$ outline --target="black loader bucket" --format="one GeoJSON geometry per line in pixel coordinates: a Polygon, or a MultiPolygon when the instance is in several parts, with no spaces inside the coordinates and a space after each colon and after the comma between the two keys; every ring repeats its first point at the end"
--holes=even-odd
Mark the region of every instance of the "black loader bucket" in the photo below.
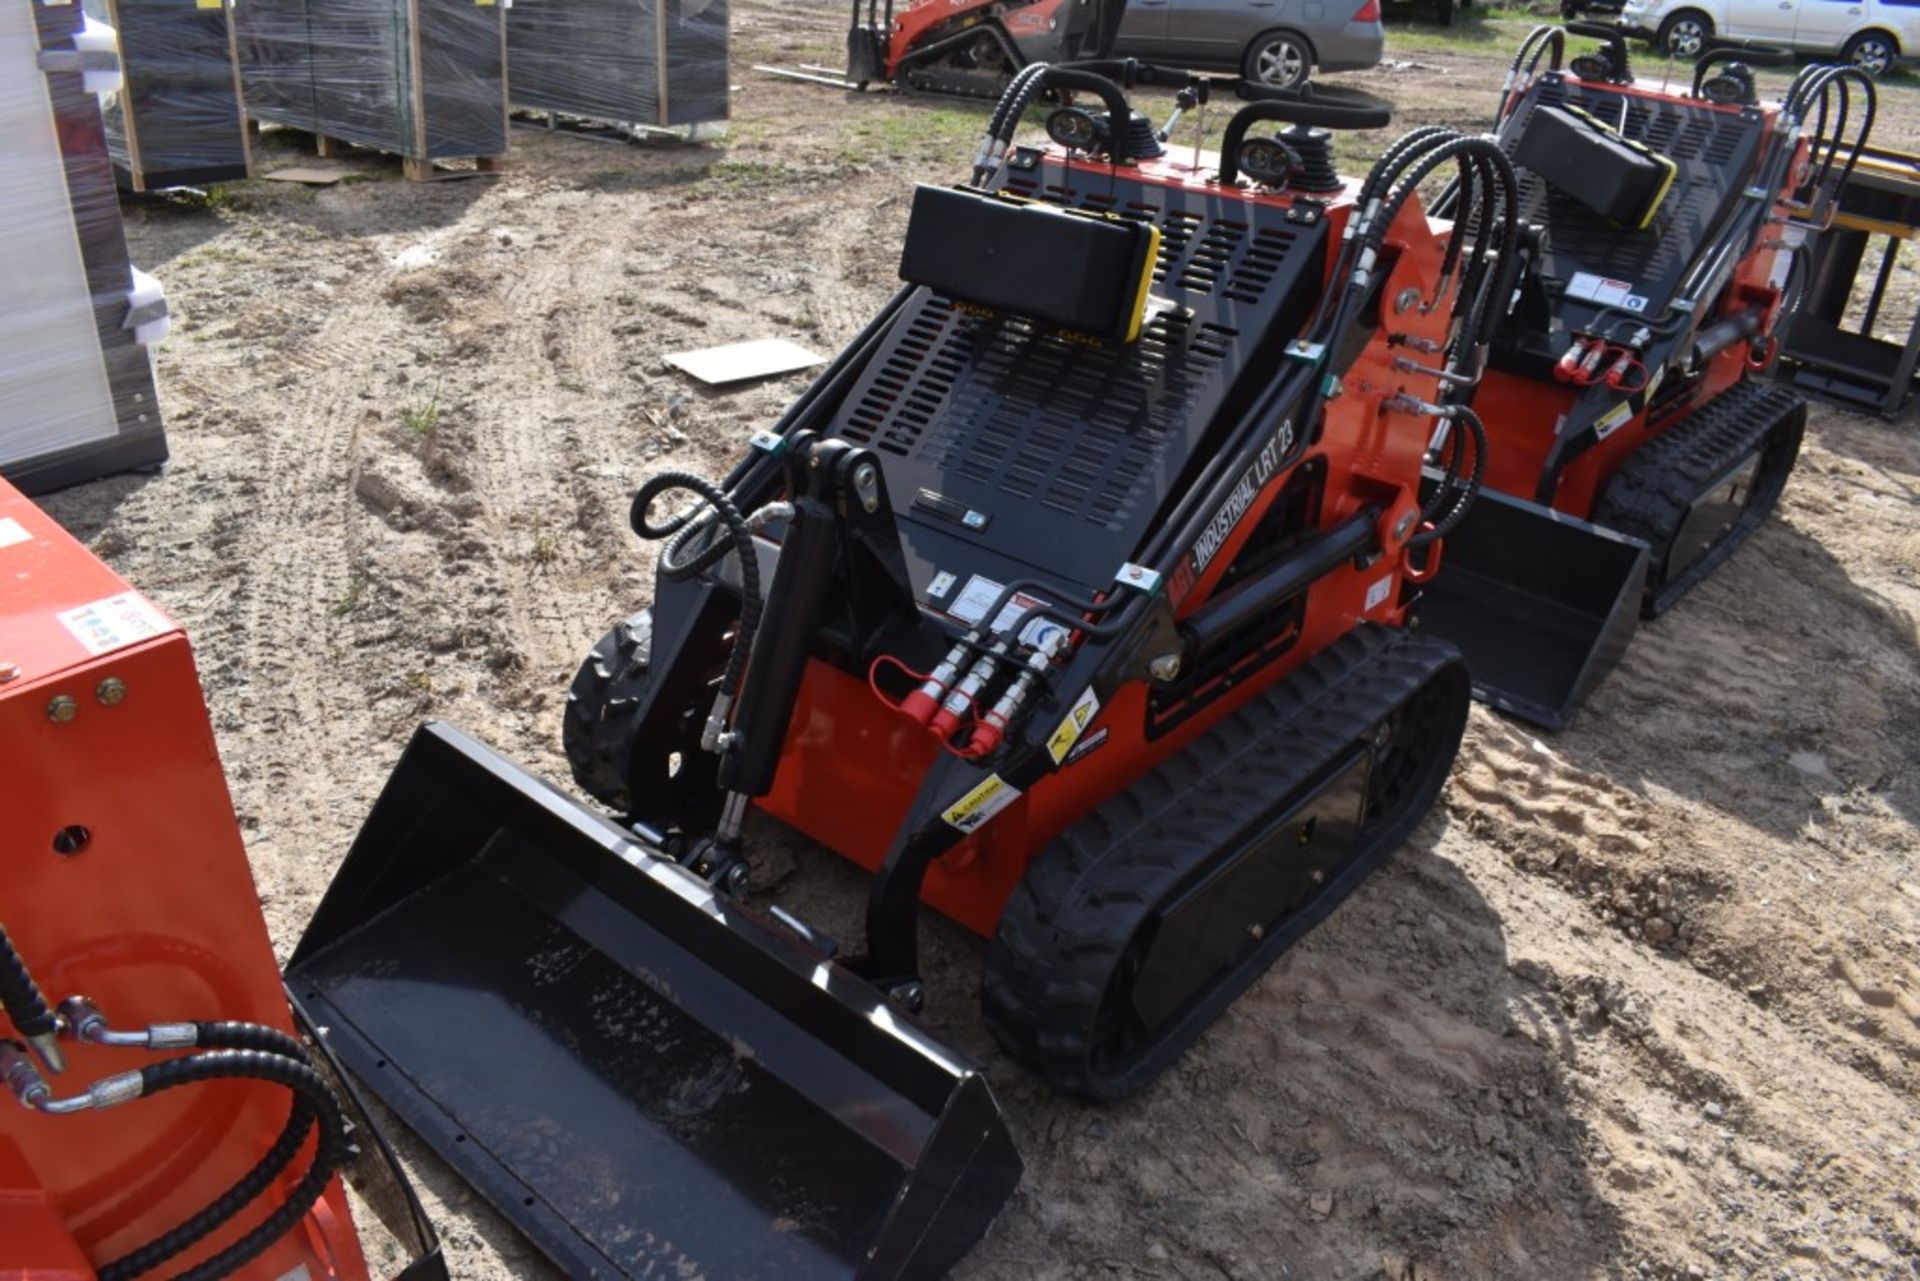
{"type": "Polygon", "coordinates": [[[1528,501],[1483,488],[1463,522],[1445,537],[1440,572],[1424,589],[1417,611],[1423,629],[1453,642],[1465,656],[1477,699],[1544,727],[1558,730],[1622,655],[1637,625],[1649,555],[1645,543],[1528,501]]]}
{"type": "Polygon", "coordinates": [[[414,736],[289,965],[288,985],[341,1061],[572,1277],[883,1278],[940,1276],[979,1239],[1019,1180],[1021,1165],[986,1081],[924,1028],[782,924],[728,901],[630,835],[447,725],[426,724],[414,736]]]}

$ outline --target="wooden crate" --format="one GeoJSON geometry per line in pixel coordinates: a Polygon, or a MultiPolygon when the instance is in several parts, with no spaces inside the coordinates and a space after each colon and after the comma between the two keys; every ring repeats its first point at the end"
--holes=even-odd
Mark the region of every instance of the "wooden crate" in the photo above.
{"type": "Polygon", "coordinates": [[[441,158],[498,158],[507,151],[506,36],[503,7],[494,0],[243,0],[235,9],[236,40],[248,113],[256,120],[290,126],[322,137],[404,156],[415,176],[441,158]]]}
{"type": "Polygon", "coordinates": [[[725,120],[729,110],[728,13],[726,0],[515,0],[507,15],[510,97],[514,105],[627,125],[685,126],[725,120]]]}
{"type": "Polygon", "coordinates": [[[245,179],[252,170],[231,20],[231,0],[86,0],[86,13],[116,29],[125,84],[104,106],[109,145],[121,187],[138,192],[245,179]]]}

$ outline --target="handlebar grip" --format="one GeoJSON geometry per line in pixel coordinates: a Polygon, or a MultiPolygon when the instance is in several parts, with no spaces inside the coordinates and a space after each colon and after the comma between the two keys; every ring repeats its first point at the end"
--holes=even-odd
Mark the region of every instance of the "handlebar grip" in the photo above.
{"type": "Polygon", "coordinates": [[[1303,125],[1348,130],[1384,128],[1392,123],[1392,107],[1388,103],[1362,95],[1351,97],[1323,97],[1310,86],[1303,89],[1283,90],[1240,81],[1235,92],[1244,100],[1275,112],[1262,118],[1303,125]]]}
{"type": "Polygon", "coordinates": [[[1792,64],[1796,57],[1791,51],[1773,46],[1752,46],[1710,39],[1706,50],[1697,61],[1697,65],[1705,65],[1711,61],[1741,61],[1753,66],[1783,66],[1792,64]]]}
{"type": "Polygon", "coordinates": [[[1564,24],[1564,30],[1571,34],[1593,38],[1613,43],[1625,44],[1625,34],[1617,27],[1602,23],[1585,21],[1577,21],[1564,24]]]}

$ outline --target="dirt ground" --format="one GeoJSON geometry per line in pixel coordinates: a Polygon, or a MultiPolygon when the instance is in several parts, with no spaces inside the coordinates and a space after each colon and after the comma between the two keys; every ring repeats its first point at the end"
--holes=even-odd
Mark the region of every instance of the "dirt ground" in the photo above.
{"type": "MultiPolygon", "coordinates": [[[[1099,1110],[1053,1098],[991,1049],[974,1008],[978,942],[941,922],[931,926],[931,1020],[989,1067],[1029,1166],[1023,1188],[961,1271],[968,1278],[1908,1277],[1920,1274],[1920,671],[1920,441],[1914,430],[1820,408],[1781,517],[1667,619],[1648,627],[1569,731],[1549,738],[1478,708],[1446,799],[1397,858],[1239,1003],[1162,1084],[1129,1105],[1099,1110]]],[[[291,948],[408,734],[426,716],[449,719],[557,780],[563,693],[581,655],[610,622],[649,598],[652,555],[626,529],[626,503],[639,478],[666,465],[719,473],[804,383],[797,377],[714,395],[665,367],[665,352],[775,334],[835,351],[891,291],[911,184],[962,177],[981,123],[977,113],[768,80],[747,64],[834,60],[839,4],[736,3],[736,122],[723,145],[637,149],[522,130],[504,177],[411,186],[385,158],[354,160],[359,179],[319,190],[256,180],[207,200],[140,202],[127,215],[136,260],[167,283],[177,328],[157,356],[175,461],[162,476],[109,479],[52,498],[49,507],[191,631],[268,918],[283,954],[291,948]]],[[[1484,120],[1516,27],[1473,49],[1422,49],[1353,80],[1402,104],[1396,127],[1484,120]]],[[[535,1252],[416,1143],[400,1138],[463,1279],[553,1275],[535,1252]]],[[[830,925],[855,919],[861,880],[824,851],[763,831],[793,861],[779,893],[830,925]]],[[[1890,89],[1886,138],[1911,140],[1920,106],[1911,87],[1890,89]]],[[[1354,143],[1356,163],[1395,134],[1354,143]]]]}

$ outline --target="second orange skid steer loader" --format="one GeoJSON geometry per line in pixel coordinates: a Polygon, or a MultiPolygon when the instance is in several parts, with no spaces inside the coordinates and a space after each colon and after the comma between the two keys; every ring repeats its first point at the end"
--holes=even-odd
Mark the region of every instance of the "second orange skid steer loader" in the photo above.
{"type": "Polygon", "coordinates": [[[1484,344],[1516,258],[1512,166],[1488,139],[1452,136],[1349,181],[1336,172],[1332,131],[1389,123],[1372,100],[1267,90],[1126,63],[1023,68],[990,118],[970,183],[915,192],[897,294],[721,484],[678,472],[650,478],[635,496],[633,528],[663,543],[654,602],[617,623],[586,659],[568,700],[565,747],[593,809],[443,725],[418,732],[293,958],[289,985],[351,1069],[572,1276],[938,1277],[967,1251],[1014,1188],[1022,1167],[985,1079],[923,1025],[918,919],[924,903],[984,937],[981,1015],[1005,1051],[1060,1089],[1099,1100],[1142,1090],[1280,955],[1365,881],[1425,816],[1449,771],[1468,711],[1469,675],[1454,649],[1405,625],[1486,460],[1481,424],[1445,391],[1458,369],[1396,370],[1395,352],[1484,344]],[[750,806],[789,824],[872,871],[863,946],[847,954],[791,915],[747,902],[750,806]],[[1171,158],[1125,89],[1148,81],[1200,98],[1241,96],[1218,157],[1171,158]],[[1047,148],[1013,145],[1014,128],[1039,95],[1067,92],[1096,104],[1055,110],[1047,148]],[[1452,250],[1421,208],[1422,181],[1460,174],[1452,250]]]}

